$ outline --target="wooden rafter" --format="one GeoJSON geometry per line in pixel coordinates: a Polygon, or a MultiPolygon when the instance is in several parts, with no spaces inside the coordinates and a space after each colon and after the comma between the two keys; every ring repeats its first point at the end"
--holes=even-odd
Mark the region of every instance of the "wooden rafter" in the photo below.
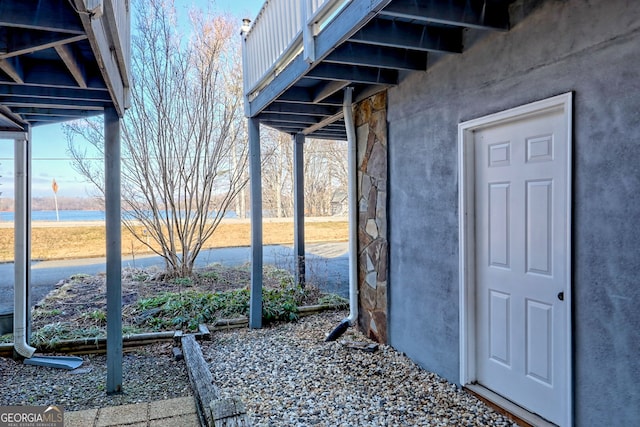
{"type": "Polygon", "coordinates": [[[393,0],[380,14],[384,16],[422,21],[464,27],[495,30],[509,30],[509,17],[508,8],[511,1],[503,0],[486,1],[482,0],[393,0]]]}
{"type": "Polygon", "coordinates": [[[310,71],[306,76],[324,80],[342,80],[353,83],[374,84],[396,84],[398,76],[397,70],[381,69],[370,67],[323,63],[317,66],[310,71]]]}
{"type": "Polygon", "coordinates": [[[0,69],[6,74],[15,82],[20,84],[24,83],[21,73],[16,69],[12,63],[5,59],[0,59],[0,69]]]}
{"type": "Polygon", "coordinates": [[[87,84],[85,78],[82,65],[77,61],[76,57],[73,53],[70,46],[65,44],[66,45],[59,45],[55,46],[55,50],[63,61],[66,66],[73,77],[81,88],[87,88],[87,84]]]}
{"type": "Polygon", "coordinates": [[[79,35],[69,36],[65,34],[63,38],[54,33],[46,33],[42,38],[28,44],[20,45],[20,47],[14,48],[9,47],[9,51],[5,53],[0,54],[0,59],[24,55],[51,48],[54,48],[63,45],[87,39],[87,35],[79,35]]]}
{"type": "Polygon", "coordinates": [[[324,84],[320,84],[318,89],[314,93],[313,103],[317,103],[321,102],[327,98],[339,92],[350,84],[350,81],[338,80],[330,81],[324,84]]]}
{"type": "Polygon", "coordinates": [[[325,62],[338,63],[353,65],[361,65],[375,67],[408,70],[426,70],[427,64],[427,53],[423,51],[372,45],[360,43],[346,42],[335,50],[325,58],[325,62]]]}
{"type": "Polygon", "coordinates": [[[354,42],[378,46],[384,46],[397,49],[409,49],[430,52],[459,53],[462,51],[462,28],[415,24],[385,19],[374,19],[354,35],[350,40],[354,42]]]}

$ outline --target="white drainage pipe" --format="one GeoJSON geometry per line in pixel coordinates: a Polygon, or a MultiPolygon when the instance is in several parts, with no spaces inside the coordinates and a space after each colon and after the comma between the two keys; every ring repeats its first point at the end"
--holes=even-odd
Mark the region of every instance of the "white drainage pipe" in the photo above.
{"type": "Polygon", "coordinates": [[[15,181],[15,205],[14,209],[15,215],[14,225],[15,239],[14,267],[15,271],[14,292],[14,349],[20,355],[26,358],[31,358],[36,349],[28,345],[26,340],[27,320],[27,270],[29,261],[27,227],[29,226],[28,191],[28,165],[27,148],[28,140],[14,140],[15,181]]]}
{"type": "Polygon", "coordinates": [[[352,105],[353,87],[347,87],[344,93],[343,112],[348,144],[348,184],[349,224],[349,297],[350,313],[329,335],[325,341],[334,341],[344,333],[349,326],[353,326],[357,324],[358,316],[358,288],[357,265],[357,239],[358,235],[357,228],[358,209],[357,194],[357,175],[356,138],[355,127],[353,119],[352,105]]]}

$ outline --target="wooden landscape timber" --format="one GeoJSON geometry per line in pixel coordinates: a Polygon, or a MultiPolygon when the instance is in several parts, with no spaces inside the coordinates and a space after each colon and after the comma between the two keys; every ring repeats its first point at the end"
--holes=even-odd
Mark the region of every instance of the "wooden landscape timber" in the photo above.
{"type": "Polygon", "coordinates": [[[182,347],[192,389],[195,394],[199,416],[202,425],[210,427],[239,427],[250,426],[245,406],[239,398],[221,398],[220,393],[214,383],[212,374],[205,360],[200,347],[193,334],[182,335],[181,341],[182,347]]]}
{"type": "MultiPolygon", "coordinates": [[[[70,340],[61,340],[49,346],[36,346],[37,353],[63,353],[68,355],[101,354],[106,352],[106,337],[95,337],[70,340]]],[[[181,331],[162,331],[127,335],[123,335],[123,349],[131,349],[160,342],[179,341],[183,335],[181,331]]],[[[248,318],[244,317],[230,319],[219,319],[212,325],[200,325],[199,332],[193,335],[198,339],[210,339],[211,332],[243,328],[248,327],[248,318]]],[[[299,317],[305,317],[325,311],[343,309],[344,305],[312,305],[299,307],[298,312],[299,317]]],[[[5,344],[0,344],[0,357],[14,358],[14,347],[12,342],[5,344]]]]}

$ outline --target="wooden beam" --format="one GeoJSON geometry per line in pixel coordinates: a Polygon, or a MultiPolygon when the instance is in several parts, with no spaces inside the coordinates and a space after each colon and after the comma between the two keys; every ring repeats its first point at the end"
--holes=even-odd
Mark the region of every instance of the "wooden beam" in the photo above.
{"type": "MultiPolygon", "coordinates": [[[[26,58],[22,61],[25,72],[23,78],[26,84],[37,86],[57,86],[65,88],[78,88],[78,84],[62,61],[57,58],[53,60],[47,60],[35,61],[31,59],[27,62],[26,58]]],[[[92,74],[85,75],[87,88],[98,89],[105,89],[105,83],[99,74],[92,74]]]]}
{"type": "Polygon", "coordinates": [[[283,102],[298,102],[305,103],[312,102],[313,98],[311,91],[307,88],[291,87],[279,97],[279,100],[283,102]]]}
{"type": "Polygon", "coordinates": [[[71,74],[81,88],[87,88],[87,84],[84,75],[84,68],[81,63],[76,60],[76,55],[73,54],[72,49],[69,45],[59,45],[54,47],[56,51],[65,64],[71,74]]]}
{"type": "Polygon", "coordinates": [[[277,100],[283,103],[312,103],[318,106],[337,107],[341,107],[342,105],[341,97],[332,96],[324,99],[319,102],[314,102],[315,97],[310,90],[306,88],[292,87],[278,97],[277,100]]]}
{"type": "Polygon", "coordinates": [[[353,83],[376,84],[397,84],[398,74],[397,70],[381,69],[377,68],[335,64],[320,63],[308,73],[307,76],[323,80],[343,80],[353,83]]]}
{"type": "Polygon", "coordinates": [[[324,84],[320,84],[314,95],[313,103],[321,102],[330,96],[342,90],[346,87],[351,84],[351,82],[342,80],[336,80],[334,81],[330,81],[324,84]]]}
{"type": "Polygon", "coordinates": [[[29,86],[14,84],[0,84],[0,96],[24,97],[48,99],[67,99],[81,102],[82,100],[95,101],[111,102],[111,98],[109,92],[103,88],[94,89],[66,88],[57,87],[51,84],[47,84],[38,86],[29,86]]]}
{"type": "Polygon", "coordinates": [[[304,125],[300,124],[296,124],[284,122],[280,122],[262,121],[261,119],[261,124],[278,130],[285,133],[289,134],[293,134],[301,132],[305,127],[304,125]]]}
{"type": "Polygon", "coordinates": [[[374,95],[389,89],[391,87],[388,85],[370,85],[366,87],[358,90],[354,94],[354,103],[357,103],[369,98],[374,95]]]}
{"type": "Polygon", "coordinates": [[[342,120],[344,116],[342,111],[334,115],[326,118],[317,124],[316,124],[305,129],[303,133],[306,135],[308,135],[314,132],[323,128],[328,125],[340,120],[342,120]]]}
{"type": "Polygon", "coordinates": [[[313,139],[336,140],[346,141],[347,137],[346,136],[346,132],[339,133],[337,132],[328,132],[323,129],[307,135],[306,136],[313,139]]]}
{"type": "Polygon", "coordinates": [[[318,101],[314,104],[318,105],[322,105],[342,108],[342,95],[341,93],[337,93],[335,94],[325,98],[320,101],[318,101]]]}
{"type": "Polygon", "coordinates": [[[423,51],[381,46],[370,45],[359,43],[345,42],[325,58],[325,62],[338,63],[352,65],[360,65],[384,68],[411,70],[426,70],[427,66],[427,53],[423,51]]]}
{"type": "MultiPolygon", "coordinates": [[[[336,113],[336,108],[319,105],[311,105],[281,102],[274,102],[265,109],[263,113],[271,112],[280,113],[289,113],[302,115],[321,116],[332,115],[336,113]]],[[[0,96],[0,102],[2,102],[2,98],[0,96]]]]}
{"type": "MultiPolygon", "coordinates": [[[[282,104],[286,103],[289,104],[309,104],[313,103],[314,97],[310,89],[308,88],[302,88],[294,86],[290,88],[285,92],[280,95],[277,99],[278,102],[282,104]]],[[[331,100],[315,104],[316,106],[333,107],[338,107],[342,105],[337,101],[331,100]]]]}
{"type": "Polygon", "coordinates": [[[344,120],[339,120],[337,121],[332,123],[325,126],[323,129],[329,131],[339,131],[344,132],[345,130],[345,125],[344,120]]]}
{"type": "Polygon", "coordinates": [[[28,114],[24,114],[20,116],[26,121],[30,123],[35,122],[44,122],[55,123],[67,121],[76,119],[80,118],[84,118],[91,117],[99,115],[103,113],[102,111],[86,111],[86,113],[80,116],[80,115],[71,116],[65,115],[50,115],[28,114]]]}
{"type": "Polygon", "coordinates": [[[319,129],[312,133],[307,133],[306,136],[313,138],[336,139],[344,139],[347,135],[347,131],[339,131],[324,129],[319,129]]]}
{"type": "Polygon", "coordinates": [[[510,26],[508,9],[511,1],[498,0],[395,0],[382,10],[381,15],[397,18],[409,19],[451,25],[496,30],[508,30],[510,26]]]}
{"type": "Polygon", "coordinates": [[[9,110],[0,104],[0,130],[3,134],[4,139],[19,139],[24,137],[24,133],[25,125],[18,117],[9,110]],[[13,135],[13,132],[18,132],[18,135],[13,135]]]}
{"type": "Polygon", "coordinates": [[[22,77],[22,73],[21,73],[14,67],[12,63],[5,59],[0,59],[0,69],[5,73],[15,82],[20,84],[24,84],[24,81],[22,77]]]}
{"type": "Polygon", "coordinates": [[[61,36],[54,33],[44,33],[40,38],[27,43],[20,47],[14,49],[10,47],[10,51],[4,54],[0,54],[0,58],[6,58],[28,54],[62,45],[81,41],[87,39],[87,35],[80,35],[70,36],[65,34],[61,36]]]}
{"type": "Polygon", "coordinates": [[[30,115],[23,117],[24,121],[32,125],[35,122],[45,124],[50,124],[64,122],[64,121],[73,120],[69,118],[63,118],[55,116],[43,116],[34,115],[30,115]]]}
{"type": "Polygon", "coordinates": [[[314,124],[318,122],[318,121],[314,116],[304,115],[289,114],[283,113],[263,112],[260,117],[261,121],[273,123],[282,122],[296,124],[314,124]]]}
{"type": "Polygon", "coordinates": [[[83,117],[87,114],[100,114],[103,110],[102,108],[86,109],[60,108],[49,108],[27,107],[15,107],[10,110],[16,114],[24,115],[33,114],[31,115],[54,116],[77,117],[83,117]]]}
{"type": "Polygon", "coordinates": [[[9,107],[21,107],[44,108],[62,108],[85,109],[101,110],[108,106],[108,102],[101,101],[83,100],[80,102],[75,99],[49,98],[29,97],[13,97],[4,95],[0,95],[0,104],[9,107]]]}
{"type": "Polygon", "coordinates": [[[350,41],[396,48],[400,48],[431,52],[458,53],[462,52],[462,28],[443,27],[428,25],[415,24],[384,19],[374,19],[351,37],[350,41]]]}

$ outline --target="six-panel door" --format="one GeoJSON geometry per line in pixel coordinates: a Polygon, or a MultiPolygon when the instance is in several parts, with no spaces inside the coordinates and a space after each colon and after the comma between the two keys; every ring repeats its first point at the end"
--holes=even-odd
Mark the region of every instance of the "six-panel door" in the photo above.
{"type": "Polygon", "coordinates": [[[568,328],[565,303],[562,298],[566,290],[567,248],[567,190],[566,119],[562,111],[554,110],[475,131],[475,202],[476,329],[476,366],[478,383],[557,424],[564,419],[567,401],[566,360],[568,328]]]}

